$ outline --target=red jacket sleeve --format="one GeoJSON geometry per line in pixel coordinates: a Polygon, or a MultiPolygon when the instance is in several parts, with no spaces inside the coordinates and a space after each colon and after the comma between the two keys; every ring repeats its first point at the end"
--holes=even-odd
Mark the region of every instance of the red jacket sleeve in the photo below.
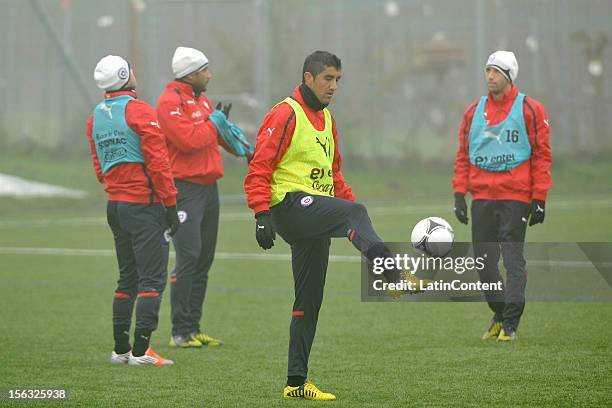
{"type": "Polygon", "coordinates": [[[103,178],[101,166],[97,156],[95,145],[92,134],[93,126],[93,112],[89,117],[87,121],[86,128],[86,133],[88,138],[92,160],[94,169],[97,179],[99,183],[103,183],[103,178]]]}
{"type": "Polygon", "coordinates": [[[269,205],[271,198],[270,184],[272,176],[278,164],[284,155],[292,139],[296,123],[294,110],[286,103],[281,103],[272,109],[265,117],[257,135],[256,144],[254,155],[249,165],[249,171],[245,179],[244,186],[248,204],[255,214],[269,210],[269,205]]]}
{"type": "Polygon", "coordinates": [[[155,110],[145,102],[137,100],[131,100],[126,107],[126,122],[130,128],[140,136],[141,142],[141,148],[144,158],[147,175],[151,182],[155,192],[165,206],[175,205],[177,192],[175,186],[169,162],[168,153],[165,138],[160,128],[155,110]]]}
{"type": "Polygon", "coordinates": [[[478,103],[478,100],[468,107],[464,113],[462,121],[459,130],[459,144],[454,165],[454,175],[452,181],[453,191],[456,192],[466,194],[468,186],[468,181],[470,172],[469,149],[469,134],[475,109],[478,103]]]}
{"type": "Polygon", "coordinates": [[[350,186],[346,182],[341,170],[342,160],[341,154],[339,148],[337,130],[335,121],[332,117],[332,129],[334,140],[334,159],[332,165],[334,191],[335,197],[345,199],[351,201],[355,201],[355,196],[350,186]]]}
{"type": "Polygon", "coordinates": [[[172,144],[179,150],[185,152],[192,152],[197,150],[201,150],[209,146],[218,144],[218,132],[213,122],[206,118],[195,122],[188,118],[181,104],[179,96],[173,93],[164,91],[158,102],[157,109],[157,115],[159,119],[159,123],[165,135],[172,144]]]}
{"type": "Polygon", "coordinates": [[[527,131],[530,136],[532,150],[531,159],[531,183],[532,199],[546,200],[548,191],[552,186],[552,179],[550,169],[552,158],[549,136],[550,132],[550,127],[546,112],[542,104],[526,96],[524,114],[527,131]]]}

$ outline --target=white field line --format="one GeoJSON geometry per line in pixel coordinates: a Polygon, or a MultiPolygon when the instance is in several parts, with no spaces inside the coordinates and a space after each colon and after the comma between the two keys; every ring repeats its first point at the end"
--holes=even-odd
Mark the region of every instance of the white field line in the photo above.
{"type": "MultiPolygon", "coordinates": [[[[429,212],[452,212],[452,204],[449,200],[449,205],[430,205],[408,206],[376,207],[367,210],[369,213],[375,215],[387,215],[418,214],[429,212]]],[[[606,199],[601,199],[597,200],[577,201],[554,201],[548,204],[547,203],[547,209],[559,210],[573,210],[582,208],[595,209],[603,209],[612,208],[612,200],[606,199]]]]}
{"type": "MultiPolygon", "coordinates": [[[[0,220],[0,229],[21,228],[75,227],[93,227],[106,226],[107,222],[105,217],[78,217],[76,218],[42,219],[24,220],[0,220]]],[[[383,216],[390,216],[420,214],[427,214],[434,215],[441,212],[450,212],[452,208],[452,202],[448,205],[429,205],[407,206],[379,207],[375,207],[368,209],[370,215],[383,216]]],[[[581,209],[607,209],[612,208],[612,200],[602,200],[578,201],[563,201],[550,203],[547,207],[550,210],[558,210],[563,211],[581,209]]],[[[235,212],[221,213],[220,217],[221,221],[229,222],[234,221],[248,221],[250,222],[254,220],[252,213],[244,211],[242,212],[235,212]]]]}
{"type": "MultiPolygon", "coordinates": [[[[110,249],[87,249],[65,248],[24,247],[0,247],[0,254],[5,255],[37,255],[80,256],[103,257],[113,257],[116,255],[114,250],[110,249]]],[[[241,253],[217,252],[214,259],[221,260],[242,260],[265,261],[291,261],[291,254],[253,253],[241,253]]],[[[360,262],[360,256],[330,255],[330,262],[350,262],[355,263],[360,262]]],[[[175,257],[175,253],[171,250],[170,257],[175,257]]]]}
{"type": "MultiPolygon", "coordinates": [[[[0,247],[0,255],[11,255],[74,256],[99,257],[115,257],[115,251],[110,249],[87,249],[65,248],[23,247],[0,247]]],[[[256,253],[226,252],[218,252],[214,255],[216,260],[238,260],[261,261],[291,261],[291,254],[256,253]]],[[[591,262],[585,261],[575,261],[527,260],[529,266],[543,266],[565,268],[596,268],[591,262]]],[[[340,255],[330,255],[329,262],[340,263],[361,263],[361,256],[340,255]]],[[[598,263],[598,266],[612,268],[612,262],[605,262],[603,263],[598,263]]],[[[171,250],[170,257],[175,257],[175,253],[171,250]]]]}

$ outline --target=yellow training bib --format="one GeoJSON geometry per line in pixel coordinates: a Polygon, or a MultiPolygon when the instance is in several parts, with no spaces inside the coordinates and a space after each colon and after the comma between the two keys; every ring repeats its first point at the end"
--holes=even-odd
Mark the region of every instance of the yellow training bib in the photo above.
{"type": "Polygon", "coordinates": [[[334,196],[333,175],[332,167],[335,148],[332,127],[331,115],[327,108],[323,109],[325,120],[325,128],[321,131],[316,130],[310,122],[300,104],[289,96],[283,101],[291,106],[296,116],[296,127],[290,145],[278,165],[272,176],[271,183],[271,198],[270,207],[280,203],[288,192],[304,192],[309,194],[334,196]]]}

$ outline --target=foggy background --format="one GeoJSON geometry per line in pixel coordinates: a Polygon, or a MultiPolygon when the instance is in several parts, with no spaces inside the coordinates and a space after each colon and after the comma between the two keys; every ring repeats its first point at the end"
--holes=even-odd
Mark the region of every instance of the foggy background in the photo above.
{"type": "Polygon", "coordinates": [[[15,148],[51,151],[58,155],[86,154],[85,120],[102,95],[92,79],[96,61],[108,54],[121,55],[130,61],[138,79],[140,97],[153,105],[171,76],[170,60],[177,45],[198,48],[208,56],[213,76],[207,94],[213,101],[233,102],[232,120],[246,129],[251,141],[265,113],[277,102],[288,96],[301,79],[301,66],[306,55],[317,49],[332,51],[342,59],[343,77],[331,107],[340,131],[340,146],[346,157],[452,162],[456,151],[458,129],[464,109],[486,91],[482,69],[488,55],[499,48],[514,51],[519,62],[518,87],[523,92],[544,103],[551,123],[551,143],[555,155],[565,155],[582,160],[611,151],[612,91],[610,72],[612,65],[612,0],[531,0],[222,0],[112,0],[100,1],[55,0],[0,0],[0,148],[6,151],[15,148]]]}

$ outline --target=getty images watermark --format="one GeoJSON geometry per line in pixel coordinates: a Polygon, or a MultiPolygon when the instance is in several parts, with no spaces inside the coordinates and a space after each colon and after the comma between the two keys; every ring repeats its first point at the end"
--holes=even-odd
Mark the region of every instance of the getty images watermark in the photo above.
{"type": "Polygon", "coordinates": [[[448,281],[441,279],[436,280],[418,278],[417,273],[422,272],[453,272],[458,275],[462,275],[469,270],[482,271],[485,267],[486,257],[430,257],[423,254],[414,256],[404,253],[389,257],[377,257],[372,260],[372,274],[379,276],[372,281],[372,288],[376,291],[406,291],[415,292],[438,291],[463,291],[467,290],[478,291],[503,291],[503,282],[499,280],[495,282],[482,282],[478,280],[474,282],[464,282],[460,279],[455,279],[448,281]],[[399,271],[402,278],[399,282],[387,282],[383,275],[385,271],[399,271]]]}
{"type": "Polygon", "coordinates": [[[517,274],[522,274],[526,278],[526,299],[540,301],[563,301],[612,302],[612,243],[480,243],[479,256],[475,256],[472,243],[455,242],[451,252],[443,257],[430,256],[415,248],[409,243],[386,243],[392,255],[369,260],[363,257],[361,262],[362,276],[362,301],[381,301],[397,299],[408,301],[504,301],[505,285],[514,285],[525,280],[516,278],[517,274]]]}

